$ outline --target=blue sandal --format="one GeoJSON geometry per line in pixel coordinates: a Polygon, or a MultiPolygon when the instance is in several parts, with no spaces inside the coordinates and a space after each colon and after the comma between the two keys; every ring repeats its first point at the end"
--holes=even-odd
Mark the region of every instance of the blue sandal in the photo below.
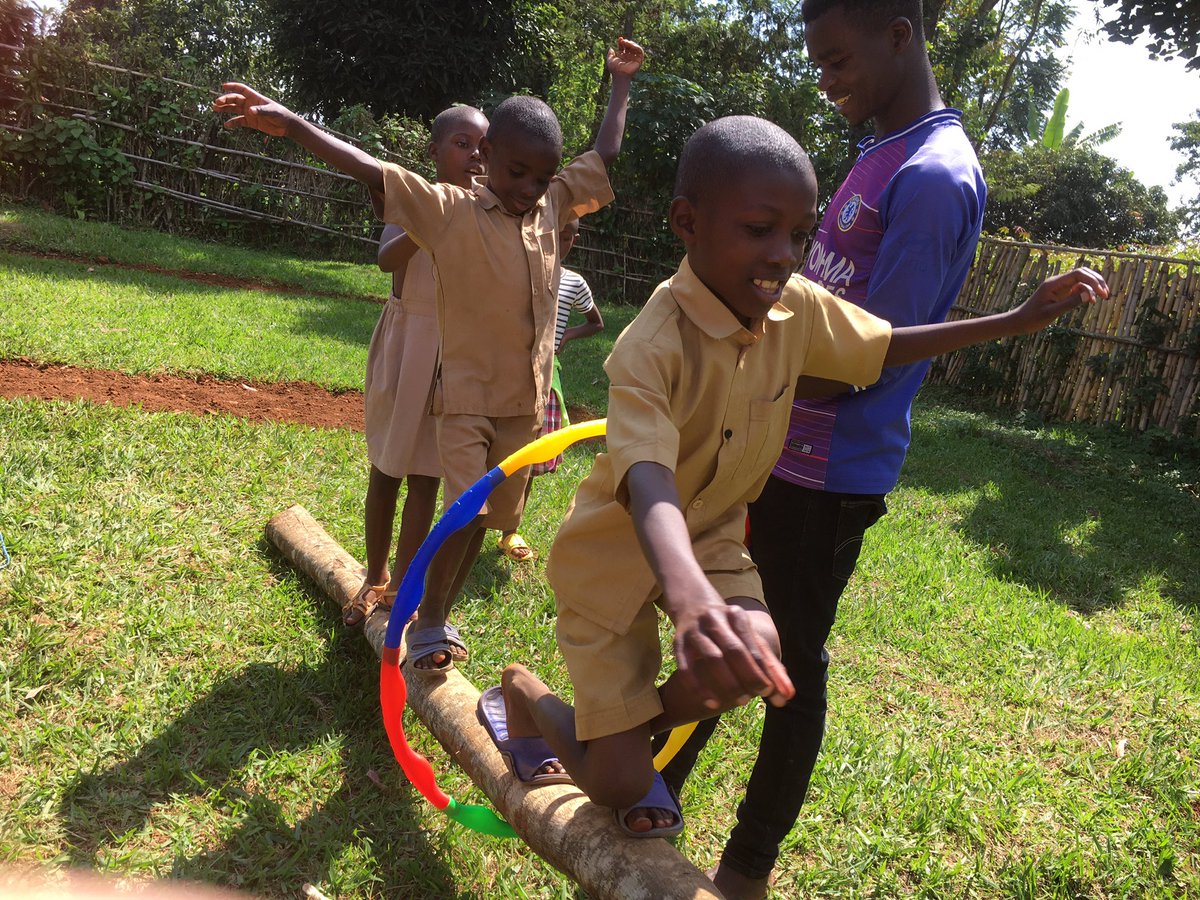
{"type": "Polygon", "coordinates": [[[613,810],[618,825],[627,835],[637,838],[661,837],[666,838],[675,836],[682,832],[684,825],[681,807],[677,796],[658,771],[654,773],[654,781],[648,794],[638,803],[626,808],[613,810]],[[672,825],[661,827],[655,827],[643,832],[638,832],[631,830],[625,822],[630,811],[637,808],[665,809],[673,812],[676,820],[672,825]]]}
{"type": "Polygon", "coordinates": [[[481,695],[477,708],[477,718],[485,727],[511,772],[521,783],[532,786],[552,784],[574,784],[573,780],[568,773],[546,772],[539,773],[547,764],[560,761],[542,737],[509,737],[507,726],[507,711],[501,687],[495,686],[488,689],[481,695]]]}

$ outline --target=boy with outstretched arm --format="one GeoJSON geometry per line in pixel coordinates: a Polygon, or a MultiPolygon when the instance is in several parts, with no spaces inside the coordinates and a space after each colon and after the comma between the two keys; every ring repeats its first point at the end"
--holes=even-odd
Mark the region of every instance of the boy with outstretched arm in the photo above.
{"type": "Polygon", "coordinates": [[[554,756],[593,801],[616,809],[619,824],[633,835],[673,835],[683,825],[678,802],[652,767],[651,735],[744,704],[756,694],[781,707],[793,694],[755,567],[743,545],[746,504],[757,495],[776,460],[787,426],[797,378],[809,375],[862,386],[878,378],[882,369],[1005,335],[1031,332],[1108,289],[1098,274],[1082,269],[1049,279],[1017,310],[971,321],[893,329],[885,322],[793,273],[816,219],[816,180],[805,153],[785,131],[758,118],[729,117],[704,125],[688,142],[681,156],[669,223],[688,251],[676,274],[661,285],[618,340],[606,365],[610,380],[607,449],[579,489],[551,550],[548,571],[558,607],[557,639],[574,687],[574,708],[558,698],[523,665],[512,665],[481,699],[479,714],[509,760],[554,756]],[[659,608],[673,623],[677,670],[660,685],[659,608]]]}
{"type": "MultiPolygon", "coordinates": [[[[544,423],[537,436],[541,438],[570,424],[561,385],[561,352],[569,342],[597,334],[604,329],[603,317],[593,298],[590,287],[579,273],[562,266],[558,289],[558,304],[552,386],[544,412],[544,423]],[[567,327],[572,312],[578,312],[585,317],[584,323],[567,327]]],[[[498,543],[499,550],[509,559],[515,562],[528,562],[536,559],[536,553],[514,527],[503,532],[498,543]]],[[[527,504],[533,481],[539,476],[555,472],[564,458],[560,454],[554,458],[530,466],[525,498],[527,504]]],[[[560,231],[560,262],[568,256],[579,234],[579,219],[574,219],[560,231]]]]}
{"type": "MultiPolygon", "coordinates": [[[[400,579],[429,531],[435,511],[442,469],[436,434],[436,418],[429,412],[429,399],[437,368],[438,341],[436,276],[432,259],[397,225],[384,226],[377,256],[379,268],[392,274],[392,293],[374,330],[368,352],[364,392],[364,429],[370,466],[364,509],[366,573],[363,585],[343,609],[343,623],[352,627],[365,621],[376,607],[389,609],[400,579]],[[400,486],[407,484],[395,554],[396,585],[392,584],[388,561],[400,486]]],[[[469,106],[454,106],[440,112],[432,122],[428,154],[435,164],[438,181],[471,190],[474,178],[484,174],[481,144],[490,123],[480,110],[469,106]]]]}
{"type": "MultiPolygon", "coordinates": [[[[443,502],[448,505],[498,462],[536,437],[551,382],[556,301],[554,279],[559,252],[558,232],[570,218],[593,212],[613,199],[606,172],[620,150],[631,79],[645,57],[639,45],[622,38],[605,63],[613,78],[609,104],[594,146],[558,173],[562,150],[562,133],[552,110],[537,98],[518,96],[504,101],[493,111],[483,146],[489,177],[471,190],[429,182],[400,166],[379,162],[240,84],[229,84],[213,108],[234,113],[226,127],[245,126],[288,137],[368,187],[385,221],[402,225],[417,244],[430,252],[439,273],[440,366],[432,397],[444,476],[443,502]]],[[[504,480],[474,524],[452,534],[432,561],[423,598],[408,639],[410,671],[439,674],[467,656],[465,644],[446,617],[478,554],[487,527],[504,530],[519,524],[527,472],[504,480]]]]}

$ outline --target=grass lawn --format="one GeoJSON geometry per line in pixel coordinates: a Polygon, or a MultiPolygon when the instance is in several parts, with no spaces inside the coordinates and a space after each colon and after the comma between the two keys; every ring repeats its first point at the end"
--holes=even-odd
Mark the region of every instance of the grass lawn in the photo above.
{"type": "MultiPolygon", "coordinates": [[[[363,639],[343,629],[331,604],[274,553],[262,536],[266,519],[291,502],[302,502],[352,554],[362,557],[361,506],[366,474],[362,438],[349,433],[60,403],[0,400],[0,528],[14,560],[0,575],[0,632],[9,651],[0,660],[0,861],[84,866],[135,877],[189,876],[270,896],[295,896],[304,880],[337,897],[574,897],[575,888],[518,843],[497,843],[450,826],[404,784],[377,717],[377,664],[363,639]]],[[[789,839],[776,887],[778,897],[1166,897],[1200,895],[1200,712],[1197,546],[1200,524],[1195,475],[1109,434],[1068,427],[1034,428],[957,406],[947,394],[921,397],[914,418],[914,447],[887,516],[872,528],[833,637],[829,731],[803,816],[789,839]]],[[[489,549],[481,556],[458,614],[474,654],[465,674],[483,687],[513,658],[530,662],[559,689],[564,686],[543,562],[514,568],[489,549]]],[[[755,751],[762,710],[754,705],[728,717],[703,757],[683,803],[689,824],[679,848],[701,867],[711,864],[728,829],[755,751]]],[[[544,551],[591,459],[574,449],[564,471],[536,482],[523,534],[544,551]]],[[[418,725],[410,730],[455,797],[478,801],[480,794],[418,725]]],[[[73,281],[49,263],[5,256],[0,271],[48,285],[73,281]]],[[[268,365],[233,328],[223,345],[230,373],[268,365]]],[[[147,343],[82,361],[135,371],[146,366],[147,343]]],[[[296,358],[296,376],[318,381],[345,348],[296,358]]],[[[141,273],[112,296],[177,296],[141,273]]],[[[237,321],[251,330],[266,300],[305,301],[256,294],[237,321]]],[[[573,366],[583,382],[603,379],[594,357],[573,366]]],[[[21,317],[50,317],[45,293],[21,317]]],[[[162,367],[212,366],[207,358],[162,367]]]]}
{"type": "MultiPolygon", "coordinates": [[[[129,373],[163,371],[278,381],[304,379],[332,389],[362,389],[367,349],[382,307],[364,300],[276,293],[214,286],[164,274],[23,255],[21,251],[52,251],[106,258],[118,263],[148,263],[185,272],[215,272],[241,278],[265,278],[300,289],[386,293],[389,279],[368,259],[362,264],[313,262],[255,251],[231,249],[150,232],[123,229],[101,223],[77,222],[24,207],[0,205],[0,272],[4,285],[4,313],[0,318],[0,358],[27,356],[43,361],[109,368],[129,373]]],[[[564,352],[564,391],[570,403],[597,412],[605,407],[607,386],[601,367],[614,339],[637,311],[629,307],[606,305],[600,300],[607,328],[601,335],[568,345],[564,352]]]]}

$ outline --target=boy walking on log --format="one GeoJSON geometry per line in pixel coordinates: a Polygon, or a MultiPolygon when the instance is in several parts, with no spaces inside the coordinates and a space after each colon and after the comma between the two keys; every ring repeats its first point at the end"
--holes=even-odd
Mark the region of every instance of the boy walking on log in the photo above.
{"type": "MultiPolygon", "coordinates": [[[[886,511],[885,497],[896,485],[909,441],[911,404],[929,366],[920,362],[890,369],[868,389],[849,393],[845,385],[809,383],[798,392],[787,433],[775,450],[782,453],[759,498],[749,508],[751,553],[761,573],[766,600],[783,640],[783,660],[797,693],[785,708],[766,708],[758,757],[716,874],[715,883],[729,898],[763,898],[782,843],[799,815],[824,735],[829,658],[824,646],[835,620],[839,599],[855,569],[864,534],[886,511]]],[[[875,132],[859,145],[859,158],[828,206],[804,268],[805,277],[898,326],[943,322],[972,265],[987,199],[984,177],[957,110],[944,108],[926,50],[920,0],[805,0],[801,8],[809,57],[819,69],[818,87],[852,126],[871,121],[875,132]]],[[[663,775],[678,790],[716,724],[712,718],[701,724],[663,775]]]]}
{"type": "MultiPolygon", "coordinates": [[[[402,225],[415,242],[431,254],[439,273],[440,364],[430,407],[436,416],[444,480],[443,503],[448,505],[502,459],[536,436],[551,382],[556,301],[554,277],[558,262],[558,232],[569,219],[594,212],[613,199],[606,171],[617,156],[622,141],[630,82],[645,57],[639,45],[622,38],[606,59],[612,82],[609,104],[594,146],[558,173],[562,150],[561,130],[551,109],[535,97],[508,98],[495,109],[483,144],[489,182],[469,191],[451,185],[433,184],[400,166],[381,162],[330,135],[242,84],[228,83],[213,109],[233,114],[226,127],[249,127],[291,138],[329,164],[366,184],[385,222],[402,225]]],[[[451,535],[432,562],[423,599],[408,640],[410,671],[442,673],[467,654],[462,638],[447,628],[447,615],[477,557],[487,526],[504,530],[519,524],[527,472],[502,482],[475,523],[451,535]]]]}
{"type": "MultiPolygon", "coordinates": [[[[391,587],[388,560],[398,495],[402,481],[407,487],[396,546],[395,572],[402,576],[429,530],[434,516],[442,470],[436,436],[436,418],[429,413],[429,401],[437,365],[438,338],[436,277],[432,258],[397,225],[385,225],[380,241],[377,265],[392,276],[392,292],[373,333],[368,353],[364,395],[364,426],[370,469],[364,516],[367,573],[363,586],[343,611],[343,622],[350,627],[361,623],[377,608],[389,609],[396,590],[391,587]]],[[[433,120],[428,151],[435,164],[438,181],[471,190],[474,178],[485,174],[480,145],[489,124],[484,114],[471,106],[454,106],[443,111],[433,120]]]]}
{"type": "Polygon", "coordinates": [[[610,378],[607,448],[579,489],[551,550],[548,569],[558,608],[557,637],[574,688],[574,708],[556,696],[526,667],[514,663],[480,700],[479,714],[519,778],[558,762],[595,803],[615,808],[619,825],[635,836],[671,835],[683,827],[678,801],[652,767],[651,735],[745,704],[756,694],[782,707],[795,691],[779,659],[779,637],[764,602],[759,577],[743,543],[746,503],[757,495],[775,463],[787,426],[797,379],[804,374],[851,384],[871,384],[883,369],[997,337],[1034,331],[1108,289],[1099,274],[1082,268],[1048,280],[1018,309],[988,318],[897,329],[793,272],[816,220],[816,181],[806,154],[785,131],[758,118],[729,117],[702,126],[683,148],[669,220],[688,251],[675,276],[660,285],[616,344],[605,366],[610,378]],[[659,608],[673,623],[677,670],[660,685],[659,608]]]}

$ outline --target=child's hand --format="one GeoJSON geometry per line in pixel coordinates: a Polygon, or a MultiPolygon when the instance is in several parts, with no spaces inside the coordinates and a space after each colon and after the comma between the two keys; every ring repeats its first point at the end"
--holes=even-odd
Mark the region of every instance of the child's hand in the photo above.
{"type": "Polygon", "coordinates": [[[1078,268],[1043,281],[1029,299],[1011,313],[1015,334],[1029,334],[1042,329],[1064,314],[1084,304],[1094,303],[1098,296],[1105,298],[1109,296],[1108,286],[1100,274],[1089,268],[1078,268]]]}
{"type": "Polygon", "coordinates": [[[227,92],[218,97],[213,104],[214,111],[220,113],[229,113],[234,116],[224,123],[224,127],[229,128],[243,127],[252,128],[273,136],[286,136],[289,122],[295,115],[285,107],[241,83],[224,83],[221,88],[227,92]]]}
{"type": "Polygon", "coordinates": [[[751,696],[763,696],[775,706],[783,706],[794,694],[794,688],[782,664],[754,628],[745,609],[717,598],[716,602],[702,604],[677,618],[674,646],[678,673],[706,707],[714,710],[748,702],[751,696]]]}
{"type": "Polygon", "coordinates": [[[631,77],[637,72],[643,63],[645,54],[643,48],[636,43],[621,36],[617,43],[617,48],[608,50],[606,66],[609,72],[615,75],[619,74],[631,77]]]}

